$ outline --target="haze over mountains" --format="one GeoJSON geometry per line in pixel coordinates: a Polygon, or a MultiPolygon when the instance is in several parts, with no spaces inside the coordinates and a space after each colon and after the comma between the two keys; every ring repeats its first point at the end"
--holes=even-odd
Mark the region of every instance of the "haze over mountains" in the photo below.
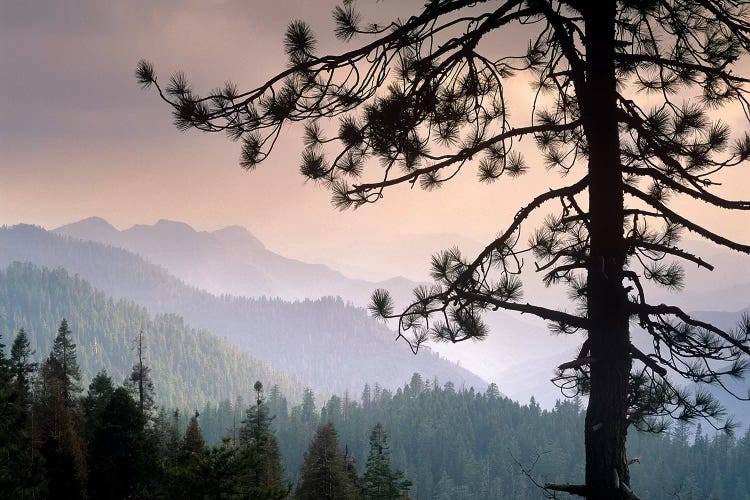
{"type": "MultiPolygon", "coordinates": [[[[295,355],[304,351],[309,358],[323,337],[304,338],[302,351],[293,348],[287,353],[273,353],[273,342],[263,341],[262,329],[276,329],[276,319],[261,320],[262,328],[257,317],[268,317],[262,309],[282,308],[280,325],[289,325],[288,316],[294,307],[312,317],[320,313],[335,316],[351,309],[333,299],[291,305],[268,296],[290,300],[336,296],[361,306],[366,304],[373,289],[383,287],[391,290],[400,302],[404,303],[417,283],[401,278],[379,283],[349,278],[329,267],[287,258],[273,252],[243,227],[233,226],[212,232],[196,231],[185,223],[162,220],[153,225],[139,225],[120,231],[101,218],[93,217],[48,232],[25,226],[0,230],[0,266],[15,260],[26,260],[50,267],[62,266],[89,279],[93,285],[118,298],[129,298],[154,310],[182,314],[191,325],[225,335],[263,359],[274,359],[274,367],[288,369],[301,378],[310,377],[320,385],[327,368],[297,367],[295,355]],[[215,293],[267,298],[260,301],[233,298],[221,301],[199,289],[215,293]],[[13,231],[25,234],[20,239],[13,231]]],[[[577,337],[551,337],[543,323],[532,318],[500,312],[485,315],[492,333],[484,342],[432,346],[435,350],[486,380],[496,382],[506,395],[525,402],[532,394],[545,406],[551,407],[561,394],[550,382],[554,367],[574,356],[581,340],[577,337]]],[[[713,273],[700,269],[687,268],[688,288],[678,295],[656,289],[653,302],[678,303],[688,310],[703,310],[706,317],[725,310],[725,321],[733,323],[750,301],[750,276],[738,271],[741,257],[689,240],[692,249],[704,255],[717,267],[713,273]]],[[[400,360],[390,366],[400,374],[392,378],[397,384],[417,368],[421,355],[413,358],[403,342],[393,343],[394,334],[359,312],[347,320],[347,326],[337,327],[342,318],[323,324],[318,317],[313,328],[335,333],[330,338],[344,341],[353,349],[363,351],[369,349],[345,332],[353,324],[382,336],[400,360]]],[[[525,296],[535,300],[540,297],[558,307],[560,299],[529,279],[525,296]]],[[[357,383],[376,379],[356,375],[355,367],[350,369],[357,383]]],[[[281,327],[291,330],[306,328],[303,319],[295,326],[281,327]]],[[[345,388],[335,382],[327,387],[345,388]]]]}
{"type": "Polygon", "coordinates": [[[17,260],[51,268],[61,267],[91,282],[94,287],[117,299],[128,299],[147,307],[153,313],[178,313],[193,327],[206,329],[221,336],[260,359],[268,361],[274,369],[287,371],[318,390],[342,392],[349,390],[360,390],[365,383],[379,382],[384,387],[394,388],[410,378],[413,372],[421,372],[423,376],[483,390],[487,383],[474,374],[437,356],[428,350],[415,357],[403,343],[394,343],[394,333],[370,318],[362,308],[347,305],[340,299],[330,298],[290,302],[279,299],[237,297],[228,295],[218,296],[188,285],[161,268],[130,252],[94,242],[75,239],[51,233],[35,226],[19,225],[0,229],[0,267],[5,267],[17,260]]]}
{"type": "MultiPolygon", "coordinates": [[[[99,217],[93,217],[55,229],[53,233],[90,241],[94,241],[129,250],[160,266],[191,285],[214,292],[252,297],[277,296],[287,300],[336,296],[361,306],[367,306],[372,291],[379,287],[389,289],[398,304],[405,304],[411,298],[413,288],[419,284],[401,277],[382,282],[373,282],[349,278],[328,267],[287,258],[268,250],[262,242],[241,226],[232,226],[211,232],[197,231],[185,223],[162,220],[153,225],[137,225],[121,231],[99,217]]],[[[551,339],[543,323],[532,318],[525,321],[520,316],[496,311],[485,318],[493,333],[482,343],[443,344],[432,347],[439,352],[489,381],[495,381],[508,396],[526,401],[532,393],[544,404],[551,407],[561,393],[548,382],[553,375],[553,367],[567,360],[576,349],[579,341],[575,338],[561,338],[551,339]]],[[[407,349],[402,342],[399,348],[407,349]]]]}
{"type": "Polygon", "coordinates": [[[227,294],[251,297],[279,297],[288,300],[339,296],[360,306],[366,305],[373,290],[377,288],[387,288],[404,301],[416,284],[404,278],[394,278],[380,283],[348,278],[339,272],[321,264],[311,264],[282,256],[267,249],[262,242],[241,226],[231,226],[213,232],[197,231],[183,222],[161,220],[153,225],[139,225],[120,231],[101,218],[92,217],[55,229],[54,233],[102,243],[135,252],[154,264],[162,266],[175,276],[192,285],[216,294],[227,294]]]}

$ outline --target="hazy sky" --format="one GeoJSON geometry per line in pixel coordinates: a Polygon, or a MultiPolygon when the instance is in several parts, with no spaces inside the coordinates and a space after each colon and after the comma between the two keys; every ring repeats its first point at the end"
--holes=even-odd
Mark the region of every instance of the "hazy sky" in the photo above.
{"type": "MultiPolygon", "coordinates": [[[[432,194],[406,188],[391,190],[380,204],[342,213],[330,207],[328,193],[307,183],[298,175],[300,129],[288,128],[273,158],[250,175],[238,167],[239,146],[218,135],[178,132],[172,125],[169,111],[152,92],[140,90],[132,74],[139,58],[151,59],[163,80],[175,69],[184,69],[199,91],[218,86],[229,78],[245,88],[261,83],[264,77],[286,65],[280,42],[287,22],[296,16],[311,21],[325,50],[335,48],[329,14],[336,2],[325,0],[190,0],[106,2],[99,0],[0,0],[0,163],[0,224],[33,223],[50,228],[97,214],[120,228],[165,218],[185,221],[202,230],[237,224],[247,227],[272,249],[291,256],[328,263],[347,272],[368,277],[387,274],[421,275],[423,270],[409,269],[434,241],[486,241],[502,229],[522,201],[529,200],[532,192],[557,185],[562,181],[539,166],[521,181],[505,180],[486,187],[475,182],[475,170],[469,169],[455,182],[432,194]],[[387,250],[387,258],[365,257],[387,250]],[[398,255],[413,257],[397,263],[398,255]],[[387,271],[388,259],[395,261],[387,271]]],[[[717,230],[732,232],[738,240],[750,241],[750,226],[746,215],[720,216],[702,211],[697,216],[717,230]]],[[[738,198],[746,192],[748,173],[727,177],[727,194],[738,198]]],[[[374,5],[381,20],[388,20],[388,9],[404,8],[404,3],[387,0],[374,5]]],[[[511,98],[522,102],[531,92],[521,81],[508,90],[511,98]]],[[[747,127],[736,112],[727,116],[736,126],[747,127]]],[[[425,4],[420,0],[405,3],[407,9],[425,4]]]]}

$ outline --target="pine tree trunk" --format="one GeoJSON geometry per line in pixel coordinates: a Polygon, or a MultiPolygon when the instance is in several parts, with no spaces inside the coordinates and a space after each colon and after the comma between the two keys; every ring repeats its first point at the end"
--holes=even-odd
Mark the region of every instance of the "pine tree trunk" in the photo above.
{"type": "Polygon", "coordinates": [[[625,253],[623,234],[623,186],[620,166],[614,52],[616,2],[612,0],[599,0],[586,5],[586,90],[582,114],[590,151],[589,161],[590,257],[588,265],[587,300],[590,323],[589,342],[590,355],[595,359],[591,364],[591,385],[585,432],[586,460],[586,497],[590,500],[614,500],[627,498],[623,484],[630,485],[625,449],[627,428],[626,420],[628,380],[631,364],[628,318],[623,280],[625,253]]]}

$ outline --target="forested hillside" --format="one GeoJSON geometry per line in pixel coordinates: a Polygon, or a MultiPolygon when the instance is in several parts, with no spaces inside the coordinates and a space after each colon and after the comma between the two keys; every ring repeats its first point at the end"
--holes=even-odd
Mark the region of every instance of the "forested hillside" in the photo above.
{"type": "MultiPolygon", "coordinates": [[[[354,398],[334,396],[317,404],[308,397],[301,405],[290,407],[279,391],[272,390],[267,400],[279,442],[285,469],[295,482],[302,463],[302,455],[320,422],[332,422],[338,431],[340,444],[347,449],[360,471],[364,469],[369,449],[368,431],[380,421],[389,437],[393,467],[404,471],[413,484],[410,493],[416,500],[520,500],[546,498],[530,478],[538,483],[574,480],[584,477],[582,464],[584,410],[581,400],[564,400],[549,411],[543,410],[532,400],[530,404],[522,405],[499,395],[494,385],[483,393],[470,390],[458,390],[451,385],[423,379],[415,374],[410,382],[394,392],[368,385],[354,398]]],[[[656,435],[631,430],[628,457],[634,460],[632,468],[633,484],[641,498],[652,500],[698,499],[749,500],[747,470],[750,463],[750,431],[736,438],[723,435],[709,435],[702,429],[674,422],[669,432],[656,435]]],[[[208,441],[215,444],[243,418],[243,412],[230,402],[202,410],[201,425],[208,441]]]]}
{"type": "Polygon", "coordinates": [[[19,225],[0,228],[0,266],[6,266],[14,261],[24,261],[51,268],[60,267],[77,274],[110,296],[132,300],[155,313],[172,313],[181,315],[192,326],[209,330],[261,359],[269,361],[274,368],[288,371],[315,388],[332,391],[356,390],[370,380],[379,380],[384,387],[396,387],[414,371],[452,381],[459,387],[463,385],[483,390],[487,384],[476,375],[424,349],[415,357],[403,342],[394,343],[395,333],[369,317],[364,309],[345,304],[341,299],[330,298],[292,302],[266,298],[256,299],[228,296],[219,296],[188,286],[165,271],[126,251],[91,242],[85,242],[53,234],[38,227],[19,225]]]}
{"type": "Polygon", "coordinates": [[[144,332],[146,361],[152,372],[159,402],[166,407],[194,408],[201,407],[207,402],[249,394],[255,380],[262,379],[284,388],[293,400],[301,400],[303,385],[296,377],[275,369],[209,332],[192,328],[179,316],[172,314],[150,315],[147,309],[130,301],[111,299],[77,276],[71,276],[64,270],[39,269],[35,265],[15,263],[0,272],[0,333],[4,339],[13,339],[18,329],[25,328],[39,362],[48,355],[61,318],[66,318],[71,329],[73,342],[78,345],[78,359],[85,381],[91,379],[96,372],[105,368],[115,381],[122,382],[129,373],[136,359],[135,338],[140,330],[144,332]]]}
{"type": "MultiPolygon", "coordinates": [[[[267,398],[287,479],[298,481],[303,457],[321,422],[333,422],[341,444],[362,474],[369,450],[368,435],[377,422],[382,422],[389,437],[393,467],[404,471],[412,486],[409,494],[415,499],[464,500],[544,498],[522,468],[537,482],[571,480],[582,476],[582,408],[578,401],[566,401],[547,412],[534,403],[524,406],[502,397],[494,384],[487,392],[462,388],[446,379],[414,376],[409,384],[389,390],[377,383],[317,402],[312,391],[304,391],[298,379],[275,370],[208,332],[189,327],[181,317],[173,314],[150,315],[146,308],[125,300],[112,300],[79,277],[60,269],[52,270],[16,263],[0,273],[0,332],[4,339],[13,339],[19,327],[26,327],[39,361],[48,354],[61,317],[68,318],[85,380],[105,367],[116,382],[124,380],[135,360],[134,337],[142,327],[147,336],[147,364],[152,368],[158,404],[163,408],[180,408],[184,421],[197,408],[202,409],[199,421],[208,443],[219,445],[223,436],[238,437],[254,380],[263,380],[270,389],[267,398]]],[[[632,466],[633,484],[645,499],[693,498],[747,499],[745,472],[750,459],[750,436],[746,431],[740,439],[713,436],[676,424],[670,434],[656,436],[630,432],[629,456],[639,460],[632,466]]],[[[109,270],[108,279],[132,283],[173,284],[163,290],[173,303],[189,303],[191,297],[220,321],[222,311],[233,311],[241,304],[255,308],[262,306],[282,316],[286,311],[336,306],[330,320],[334,324],[342,311],[352,312],[349,325],[359,310],[332,300],[290,304],[282,301],[217,298],[186,286],[167,273],[126,252],[91,244],[81,244],[66,255],[72,261],[95,263],[90,272],[109,270]],[[119,255],[126,264],[107,266],[109,251],[119,255]]],[[[157,288],[136,286],[132,289],[156,294],[157,288]]],[[[736,315],[721,315],[728,325],[736,315]]],[[[220,457],[219,452],[206,452],[208,457],[220,457]]],[[[287,318],[284,328],[295,324],[287,318]]],[[[389,367],[380,373],[387,377],[389,367]]]]}

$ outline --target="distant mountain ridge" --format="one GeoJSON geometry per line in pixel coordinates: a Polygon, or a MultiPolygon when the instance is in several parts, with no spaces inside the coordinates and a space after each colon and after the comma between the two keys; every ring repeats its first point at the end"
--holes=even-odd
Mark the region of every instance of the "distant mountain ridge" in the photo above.
{"type": "Polygon", "coordinates": [[[195,230],[186,223],[162,219],[153,225],[139,225],[120,231],[100,217],[92,217],[52,230],[57,234],[118,247],[140,255],[150,262],[162,266],[175,276],[192,285],[216,294],[224,293],[249,297],[278,297],[289,300],[338,296],[362,306],[367,305],[373,289],[388,287],[399,301],[405,301],[416,284],[404,278],[394,278],[380,283],[350,278],[322,264],[312,264],[282,256],[267,249],[261,241],[241,226],[231,226],[211,232],[195,230]]]}
{"type": "MultiPolygon", "coordinates": [[[[96,241],[129,250],[163,267],[190,285],[219,294],[224,293],[254,297],[279,296],[285,299],[296,299],[303,297],[339,296],[358,305],[366,305],[373,290],[385,287],[394,297],[397,304],[407,304],[417,283],[400,277],[378,283],[351,279],[325,266],[285,258],[267,250],[262,242],[241,226],[232,226],[212,232],[196,231],[187,224],[163,219],[152,225],[137,225],[121,231],[100,217],[93,217],[55,229],[54,233],[89,241],[96,241]]],[[[554,340],[541,322],[526,323],[521,316],[512,313],[496,312],[484,315],[492,333],[484,342],[434,346],[435,350],[457,362],[464,360],[464,365],[487,380],[495,381],[508,396],[527,399],[530,393],[524,389],[533,388],[538,400],[550,408],[561,394],[550,382],[555,364],[538,364],[543,360],[556,359],[558,364],[568,360],[563,358],[576,349],[578,339],[558,337],[554,340]],[[533,383],[526,375],[532,365],[538,380],[533,383]]]]}
{"type": "Polygon", "coordinates": [[[360,390],[365,383],[379,382],[383,387],[394,388],[410,378],[413,372],[420,372],[423,376],[483,390],[488,384],[476,375],[426,350],[415,357],[403,342],[394,342],[395,333],[368,316],[365,310],[345,304],[341,299],[330,298],[289,302],[279,299],[255,299],[226,295],[218,296],[185,284],[165,270],[128,251],[98,243],[57,235],[35,226],[19,225],[0,228],[0,268],[18,261],[53,268],[61,267],[91,282],[93,286],[118,299],[125,298],[147,307],[153,312],[179,314],[194,327],[207,329],[271,364],[273,368],[288,371],[314,388],[341,393],[347,390],[360,390]]]}

